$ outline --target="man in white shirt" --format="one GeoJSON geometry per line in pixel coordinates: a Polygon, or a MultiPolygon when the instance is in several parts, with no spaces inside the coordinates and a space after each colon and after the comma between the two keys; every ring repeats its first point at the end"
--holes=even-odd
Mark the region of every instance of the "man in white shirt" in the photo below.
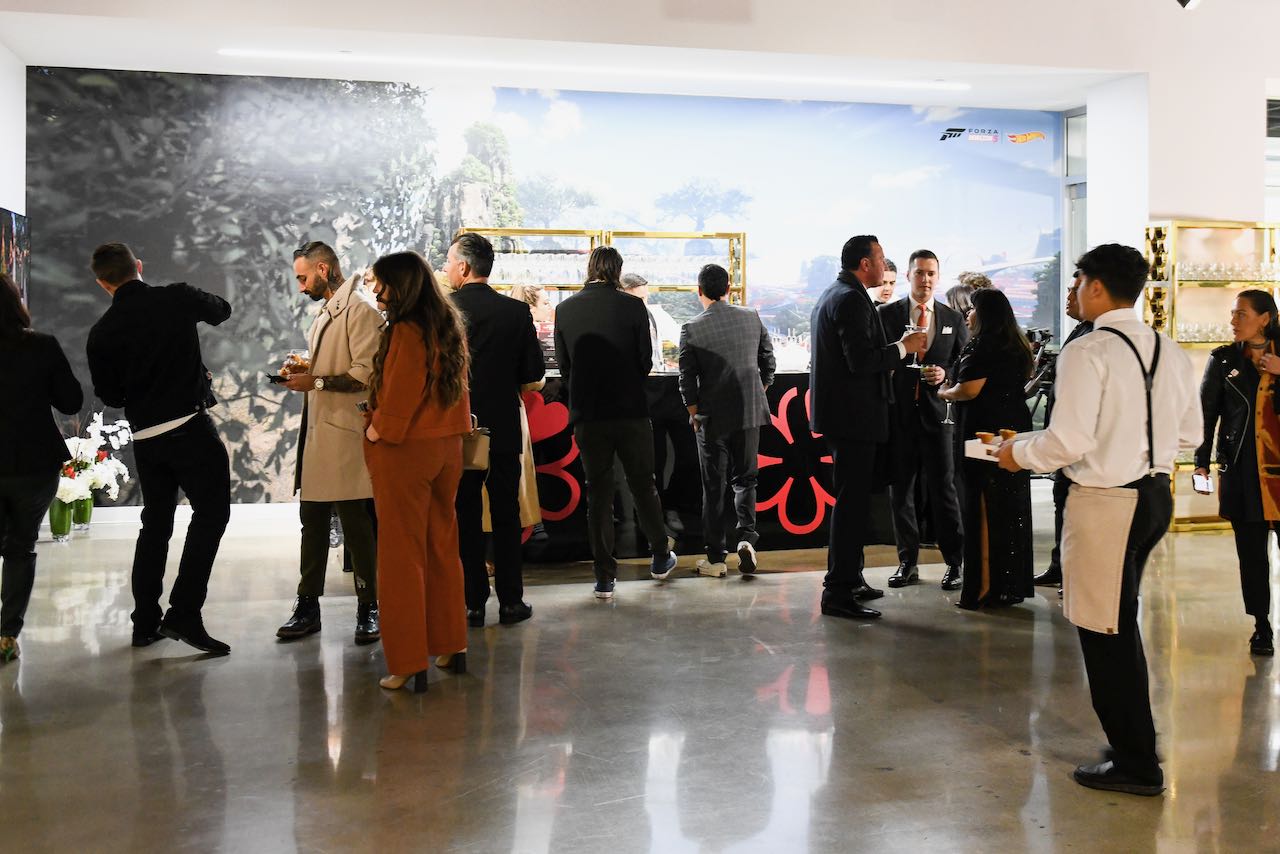
{"type": "MultiPolygon", "coordinates": [[[[1108,635],[1079,628],[1093,705],[1111,744],[1108,762],[1075,768],[1075,781],[1087,787],[1144,795],[1158,795],[1163,790],[1148,688],[1148,674],[1137,620],[1139,587],[1147,558],[1167,529],[1173,512],[1169,480],[1178,450],[1196,447],[1202,439],[1202,417],[1197,391],[1197,378],[1189,358],[1173,341],[1142,324],[1133,307],[1144,290],[1149,266],[1137,249],[1109,243],[1091,249],[1077,261],[1081,277],[1077,293],[1082,318],[1094,322],[1095,333],[1071,342],[1059,355],[1054,416],[1048,429],[1002,444],[998,464],[1009,472],[1024,469],[1045,473],[1060,469],[1072,483],[1088,487],[1137,489],[1138,499],[1128,537],[1122,576],[1117,633],[1108,635]],[[1147,373],[1154,374],[1148,392],[1147,373]]],[[[1072,505],[1069,500],[1066,511],[1069,526],[1072,505]]]]}

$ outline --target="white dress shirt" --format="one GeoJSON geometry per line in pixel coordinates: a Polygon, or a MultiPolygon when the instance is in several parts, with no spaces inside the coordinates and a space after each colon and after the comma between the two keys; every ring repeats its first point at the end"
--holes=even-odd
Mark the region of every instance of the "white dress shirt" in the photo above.
{"type": "Polygon", "coordinates": [[[1095,319],[1095,332],[1072,341],[1058,356],[1054,413],[1048,429],[1028,434],[1013,443],[1013,458],[1023,468],[1045,473],[1063,469],[1069,479],[1086,487],[1122,487],[1148,475],[1151,468],[1170,475],[1179,450],[1196,448],[1203,441],[1202,416],[1198,393],[1198,380],[1189,357],[1169,337],[1161,335],[1160,357],[1152,392],[1154,467],[1148,461],[1146,396],[1142,370],[1129,347],[1116,335],[1100,331],[1107,326],[1123,332],[1135,345],[1149,370],[1154,350],[1154,333],[1129,308],[1106,312],[1095,319]]]}

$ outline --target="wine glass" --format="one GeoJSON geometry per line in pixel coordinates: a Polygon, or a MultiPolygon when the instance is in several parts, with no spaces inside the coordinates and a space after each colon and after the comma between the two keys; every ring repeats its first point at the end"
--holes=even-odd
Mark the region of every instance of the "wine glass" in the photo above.
{"type": "MultiPolygon", "coordinates": [[[[913,334],[927,331],[927,327],[921,326],[911,323],[905,327],[908,333],[913,334]]],[[[913,355],[913,360],[907,367],[918,370],[922,370],[925,366],[919,362],[919,354],[918,352],[913,355]]]]}

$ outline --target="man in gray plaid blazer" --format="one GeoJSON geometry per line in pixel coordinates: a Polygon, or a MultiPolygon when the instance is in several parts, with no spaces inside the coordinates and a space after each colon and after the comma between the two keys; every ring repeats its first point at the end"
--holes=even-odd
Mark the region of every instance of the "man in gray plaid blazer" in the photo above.
{"type": "Polygon", "coordinates": [[[698,276],[698,294],[705,311],[682,326],[679,347],[679,388],[693,422],[699,448],[703,485],[703,525],[707,559],[698,561],[695,572],[720,578],[727,574],[724,512],[726,480],[733,490],[739,570],[746,576],[756,572],[756,492],[760,427],[770,420],[765,391],[774,379],[775,363],[771,342],[757,313],[753,309],[730,305],[724,301],[730,283],[726,269],[714,264],[704,266],[698,276]]]}

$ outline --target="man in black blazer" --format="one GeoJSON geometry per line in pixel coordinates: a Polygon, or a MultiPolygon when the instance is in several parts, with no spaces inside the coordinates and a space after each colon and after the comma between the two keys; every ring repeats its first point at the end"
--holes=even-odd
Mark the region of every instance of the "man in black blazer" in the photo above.
{"type": "Polygon", "coordinates": [[[878,457],[889,437],[889,413],[892,400],[891,373],[906,356],[924,351],[927,338],[924,332],[904,334],[898,342],[889,343],[868,289],[879,287],[884,275],[884,253],[876,237],[862,234],[847,241],[842,250],[842,269],[835,282],[822,294],[811,316],[811,430],[825,436],[833,461],[832,481],[835,503],[829,524],[828,570],[823,583],[822,614],[845,618],[877,618],[881,612],[862,605],[859,599],[874,599],[883,593],[868,586],[863,576],[865,540],[878,457]]]}
{"type": "Polygon", "coordinates": [[[911,367],[914,358],[905,358],[893,374],[895,406],[890,450],[891,498],[899,566],[887,583],[894,589],[918,583],[919,526],[915,500],[917,480],[922,472],[936,537],[947,567],[941,584],[944,591],[960,588],[963,553],[963,532],[955,479],[955,459],[951,425],[945,425],[946,404],[937,398],[937,390],[942,381],[954,381],[961,351],[969,338],[964,318],[958,312],[933,297],[940,273],[938,257],[926,248],[911,254],[907,273],[910,289],[908,296],[880,307],[881,322],[888,337],[900,335],[910,324],[927,329],[928,350],[918,358],[923,370],[911,367]]]}
{"type": "Polygon", "coordinates": [[[219,325],[230,317],[231,308],[224,299],[183,283],[154,288],[142,281],[142,266],[127,245],[115,243],[97,247],[90,263],[99,286],[113,297],[111,306],[88,334],[87,356],[95,393],[106,405],[123,408],[133,433],[135,461],[143,499],[142,522],[132,568],[133,646],[147,646],[163,636],[183,641],[205,652],[228,654],[231,647],[209,636],[201,619],[208,581],[229,516],[230,486],[228,453],[206,409],[216,403],[211,390],[211,377],[202,360],[197,324],[219,325]],[[193,511],[167,612],[162,616],[159,601],[179,490],[187,496],[193,511]]]}
{"type": "Polygon", "coordinates": [[[555,352],[563,383],[567,389],[570,414],[587,481],[588,525],[596,578],[595,597],[606,600],[614,598],[617,563],[613,555],[614,539],[613,502],[615,457],[621,461],[642,531],[652,549],[651,578],[665,581],[677,562],[669,548],[654,477],[654,452],[644,383],[653,365],[648,313],[643,302],[621,291],[622,256],[612,246],[597,247],[590,256],[584,289],[558,305],[555,320],[555,352]]]}
{"type": "Polygon", "coordinates": [[[490,430],[489,471],[464,471],[456,498],[461,557],[464,565],[468,625],[475,627],[484,625],[484,610],[490,591],[485,561],[485,543],[482,520],[482,488],[488,493],[492,533],[495,587],[499,603],[499,622],[508,625],[530,618],[533,608],[523,601],[519,492],[523,443],[519,404],[520,386],[543,379],[545,365],[528,304],[498,293],[486,283],[494,262],[494,249],[488,240],[477,233],[460,234],[449,248],[444,270],[454,292],[452,298],[465,320],[470,358],[470,403],[479,425],[490,430]]]}

